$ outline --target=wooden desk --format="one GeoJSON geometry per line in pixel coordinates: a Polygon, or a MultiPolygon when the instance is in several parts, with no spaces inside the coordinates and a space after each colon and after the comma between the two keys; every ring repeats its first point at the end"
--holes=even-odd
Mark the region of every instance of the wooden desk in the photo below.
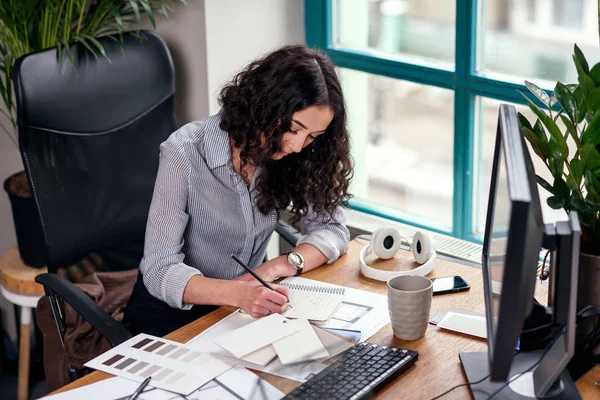
{"type": "MultiPolygon", "coordinates": [[[[419,352],[419,358],[416,365],[402,375],[377,394],[377,399],[397,399],[401,397],[429,399],[460,383],[466,383],[458,355],[464,351],[486,351],[487,347],[486,341],[468,336],[444,331],[434,326],[430,325],[424,338],[413,341],[403,341],[394,337],[389,323],[368,341],[370,342],[414,350],[419,352]]],[[[481,313],[485,312],[482,276],[480,269],[438,259],[436,268],[429,277],[460,275],[471,285],[471,290],[459,293],[436,296],[432,300],[431,316],[442,310],[462,308],[481,313]]],[[[361,275],[358,263],[359,250],[368,242],[358,239],[351,242],[348,253],[331,266],[324,266],[303,275],[303,277],[373,292],[385,294],[385,283],[368,279],[361,275]]],[[[167,339],[185,343],[235,310],[231,307],[223,307],[166,336],[167,339]]],[[[410,253],[402,251],[393,259],[385,262],[381,261],[374,264],[380,269],[402,268],[408,268],[412,266],[410,253]]],[[[112,376],[103,372],[96,371],[56,391],[56,393],[72,389],[105,379],[112,376]]],[[[256,372],[262,377],[286,393],[300,384],[296,382],[263,373],[256,372]]],[[[459,387],[443,399],[462,399],[470,397],[469,388],[459,387]]],[[[539,285],[536,289],[536,299],[546,304],[547,288],[539,285]]],[[[586,398],[594,398],[594,391],[586,392],[586,398]]]]}

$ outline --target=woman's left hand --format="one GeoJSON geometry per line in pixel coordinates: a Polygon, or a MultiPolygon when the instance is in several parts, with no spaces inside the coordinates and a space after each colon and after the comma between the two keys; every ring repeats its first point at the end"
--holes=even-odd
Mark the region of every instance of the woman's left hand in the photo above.
{"type": "MultiPolygon", "coordinates": [[[[294,276],[296,271],[295,268],[288,264],[286,255],[282,255],[262,264],[253,270],[256,274],[266,281],[271,282],[281,277],[294,276]]],[[[235,280],[249,281],[256,280],[248,272],[245,274],[240,276],[235,280]]]]}

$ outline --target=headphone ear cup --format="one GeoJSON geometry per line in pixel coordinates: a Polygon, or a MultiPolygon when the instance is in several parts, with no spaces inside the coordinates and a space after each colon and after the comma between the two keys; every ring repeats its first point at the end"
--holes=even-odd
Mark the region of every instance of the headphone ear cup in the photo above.
{"type": "Polygon", "coordinates": [[[435,240],[432,235],[426,232],[417,231],[413,237],[412,247],[413,253],[414,258],[417,263],[422,264],[426,263],[432,256],[436,249],[436,245],[435,240]]]}
{"type": "Polygon", "coordinates": [[[376,229],[372,236],[370,246],[376,256],[382,259],[390,259],[395,255],[400,247],[401,241],[401,235],[395,228],[387,227],[376,229]]]}

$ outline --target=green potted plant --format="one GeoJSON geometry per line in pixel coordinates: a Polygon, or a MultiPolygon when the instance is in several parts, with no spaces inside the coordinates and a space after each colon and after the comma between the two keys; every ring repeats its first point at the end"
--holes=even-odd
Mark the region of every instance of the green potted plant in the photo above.
{"type": "MultiPolygon", "coordinates": [[[[4,107],[0,107],[0,112],[8,123],[0,123],[0,129],[18,146],[17,134],[16,111],[13,94],[11,70],[15,60],[28,53],[56,46],[59,60],[68,59],[72,64],[71,45],[78,44],[98,56],[105,56],[104,48],[96,38],[105,35],[112,35],[123,44],[123,33],[128,30],[139,29],[144,15],[156,30],[155,15],[161,14],[166,16],[173,8],[177,0],[0,0],[0,93],[4,107]]],[[[10,199],[20,252],[21,256],[26,264],[37,267],[45,264],[43,235],[24,171],[12,175],[5,180],[4,187],[10,199]]],[[[186,0],[178,0],[184,4],[186,0]]]]}
{"type": "Polygon", "coordinates": [[[575,44],[573,59],[578,75],[578,84],[564,84],[558,81],[551,96],[531,82],[525,82],[529,90],[545,107],[545,111],[528,98],[528,105],[536,117],[532,123],[523,115],[519,114],[523,133],[535,153],[539,156],[551,173],[553,181],[549,182],[538,175],[538,183],[551,194],[546,203],[553,209],[563,209],[568,213],[574,209],[578,214],[582,228],[580,266],[579,305],[584,306],[588,304],[600,306],[600,295],[595,289],[600,280],[600,63],[590,67],[581,50],[575,44]],[[557,123],[559,119],[566,128],[562,132],[557,123]]]}

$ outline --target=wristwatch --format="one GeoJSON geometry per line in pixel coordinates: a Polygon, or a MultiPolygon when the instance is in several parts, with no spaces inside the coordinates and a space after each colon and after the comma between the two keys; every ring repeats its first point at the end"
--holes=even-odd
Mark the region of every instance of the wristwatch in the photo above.
{"type": "Polygon", "coordinates": [[[291,251],[285,254],[287,254],[287,260],[288,264],[296,268],[296,272],[295,276],[297,276],[301,274],[303,270],[304,266],[304,259],[302,255],[293,251],[291,251]]]}

